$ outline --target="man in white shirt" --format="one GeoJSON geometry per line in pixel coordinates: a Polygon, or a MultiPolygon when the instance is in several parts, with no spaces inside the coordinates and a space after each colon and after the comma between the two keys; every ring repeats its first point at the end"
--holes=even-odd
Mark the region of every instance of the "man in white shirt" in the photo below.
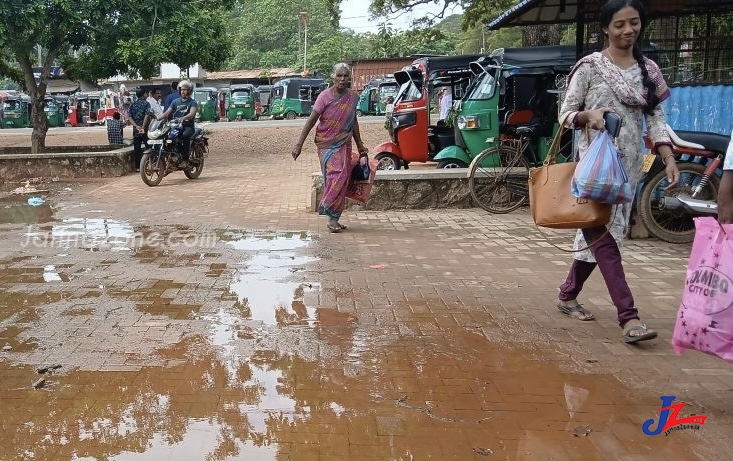
{"type": "Polygon", "coordinates": [[[162,92],[158,87],[149,92],[149,95],[146,101],[150,104],[151,110],[156,118],[163,114],[163,109],[159,102],[162,92]]]}
{"type": "Polygon", "coordinates": [[[733,132],[731,138],[725,157],[722,177],[719,185],[717,201],[718,203],[718,221],[722,224],[729,224],[733,223],[733,132]]]}
{"type": "Polygon", "coordinates": [[[450,87],[446,87],[444,92],[440,100],[440,105],[439,120],[445,120],[447,117],[453,102],[452,95],[452,91],[450,87]]]}

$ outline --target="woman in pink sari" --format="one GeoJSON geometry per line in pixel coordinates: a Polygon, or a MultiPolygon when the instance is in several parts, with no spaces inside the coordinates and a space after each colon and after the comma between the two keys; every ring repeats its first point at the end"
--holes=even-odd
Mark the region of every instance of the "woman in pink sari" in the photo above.
{"type": "Polygon", "coordinates": [[[319,214],[329,216],[328,228],[333,234],[347,228],[338,222],[345,206],[347,187],[350,179],[352,164],[352,137],[355,142],[359,153],[364,155],[368,152],[362,142],[356,117],[356,108],[358,101],[358,94],[347,87],[352,73],[350,67],[344,63],[334,65],[332,74],[333,85],[318,95],[311,114],[305,124],[298,141],[292,151],[293,160],[296,160],[300,154],[305,140],[317,122],[315,141],[324,178],[323,196],[318,210],[319,214]]]}

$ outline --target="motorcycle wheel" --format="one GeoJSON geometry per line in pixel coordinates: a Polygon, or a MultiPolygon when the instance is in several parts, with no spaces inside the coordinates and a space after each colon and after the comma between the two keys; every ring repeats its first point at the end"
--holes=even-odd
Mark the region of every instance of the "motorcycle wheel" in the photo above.
{"type": "Polygon", "coordinates": [[[503,147],[485,149],[471,162],[469,173],[469,189],[474,202],[483,209],[494,214],[504,214],[515,210],[527,203],[529,195],[528,191],[529,165],[524,155],[515,148],[503,147]]]}
{"type": "Polygon", "coordinates": [[[393,154],[386,152],[381,152],[374,157],[378,162],[377,169],[382,170],[398,170],[402,167],[403,161],[393,154]]]}
{"type": "Polygon", "coordinates": [[[203,169],[205,152],[206,147],[201,144],[195,144],[192,148],[192,156],[190,157],[197,159],[198,163],[194,165],[190,168],[183,171],[187,178],[191,179],[195,179],[199,177],[203,169]]]}
{"type": "Polygon", "coordinates": [[[162,180],[164,174],[162,161],[158,160],[160,158],[147,153],[141,157],[140,168],[140,174],[142,179],[145,184],[151,187],[158,185],[162,180]],[[158,161],[155,161],[157,157],[158,161]]]}
{"type": "MultiPolygon", "coordinates": [[[[678,187],[669,191],[663,190],[668,184],[665,171],[660,171],[643,185],[637,207],[640,220],[652,235],[666,242],[673,243],[689,243],[693,241],[695,232],[693,216],[681,206],[677,208],[665,208],[663,205],[665,197],[673,198],[681,194],[691,195],[694,188],[699,184],[705,169],[704,165],[692,163],[678,163],[678,168],[680,172],[680,179],[678,187]]],[[[720,179],[714,174],[704,189],[695,198],[703,200],[717,200],[720,179]]]]}

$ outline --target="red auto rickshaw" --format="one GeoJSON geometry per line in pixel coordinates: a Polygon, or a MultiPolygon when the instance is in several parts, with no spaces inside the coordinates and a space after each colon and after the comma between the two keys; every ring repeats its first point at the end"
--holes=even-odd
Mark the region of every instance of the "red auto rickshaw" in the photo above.
{"type": "Polygon", "coordinates": [[[461,99],[464,91],[474,76],[468,64],[479,59],[482,55],[460,55],[456,56],[435,56],[418,58],[410,65],[393,74],[399,87],[394,103],[393,112],[387,114],[386,127],[392,140],[378,145],[372,150],[379,163],[379,169],[399,169],[405,167],[411,162],[428,162],[444,148],[454,144],[455,140],[454,127],[441,124],[432,124],[431,119],[431,99],[439,88],[451,87],[454,101],[461,99]]]}
{"type": "Polygon", "coordinates": [[[120,99],[116,93],[108,91],[91,91],[89,92],[79,92],[75,93],[70,97],[69,104],[69,114],[65,124],[68,126],[73,126],[100,125],[105,124],[107,120],[112,118],[115,112],[119,111],[120,103],[120,99]]]}

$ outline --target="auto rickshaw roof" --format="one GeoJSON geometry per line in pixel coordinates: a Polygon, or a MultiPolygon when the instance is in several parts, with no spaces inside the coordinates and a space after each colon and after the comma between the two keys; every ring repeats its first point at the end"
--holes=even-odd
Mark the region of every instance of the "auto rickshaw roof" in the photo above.
{"type": "Polygon", "coordinates": [[[230,90],[230,92],[232,92],[240,90],[244,90],[255,91],[255,86],[251,84],[234,84],[236,85],[231,85],[230,90]]]}
{"type": "Polygon", "coordinates": [[[194,92],[216,92],[220,91],[216,88],[214,87],[196,87],[198,88],[194,88],[194,92]]]}
{"type": "Polygon", "coordinates": [[[567,72],[572,68],[576,61],[574,47],[567,45],[553,46],[498,49],[493,51],[490,55],[481,58],[471,64],[471,68],[474,73],[480,73],[482,69],[488,66],[501,66],[508,75],[525,74],[533,74],[567,72]]]}

